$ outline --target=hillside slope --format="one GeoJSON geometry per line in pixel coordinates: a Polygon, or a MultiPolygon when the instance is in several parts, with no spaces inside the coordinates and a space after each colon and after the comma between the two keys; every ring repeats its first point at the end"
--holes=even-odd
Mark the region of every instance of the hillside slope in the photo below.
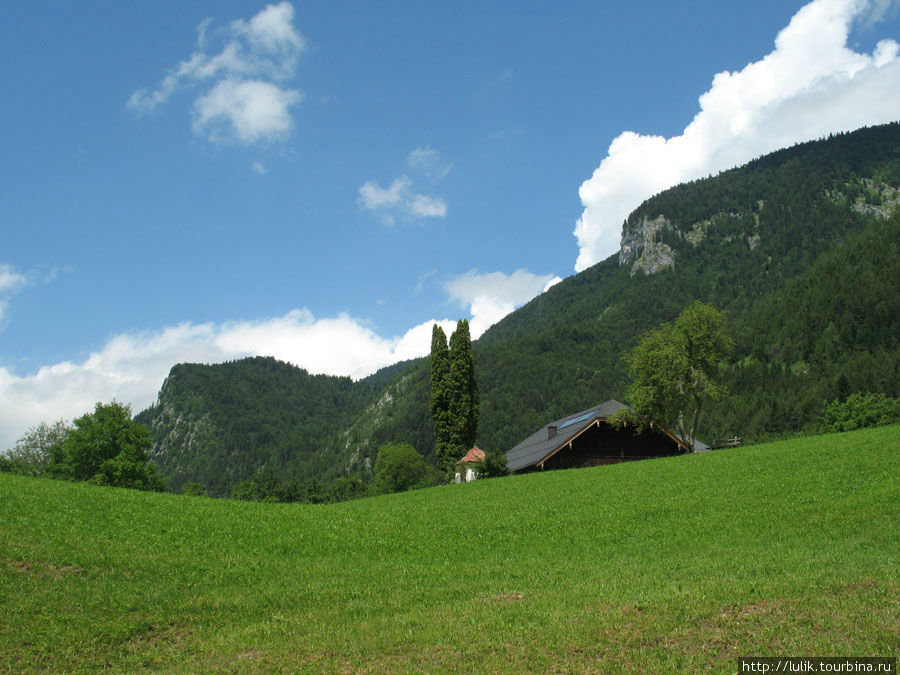
{"type": "MultiPolygon", "coordinates": [[[[491,328],[474,346],[482,405],[479,447],[506,450],[547,421],[611,398],[623,399],[628,382],[622,356],[647,329],[674,318],[691,301],[700,299],[727,311],[738,345],[726,382],[734,397],[708,409],[700,435],[709,440],[737,435],[748,439],[799,431],[814,425],[824,402],[857,391],[877,391],[898,397],[900,386],[900,124],[890,124],[795,146],[718,176],[674,187],[648,200],[630,216],[624,228],[622,253],[559,283],[491,328]]],[[[413,365],[405,375],[410,392],[406,399],[395,399],[398,409],[393,421],[404,417],[409,430],[427,414],[427,393],[414,388],[427,386],[427,360],[413,365]]]]}
{"type": "Polygon", "coordinates": [[[900,651],[900,501],[900,427],[896,426],[674,458],[481,481],[325,506],[265,504],[148,493],[0,474],[0,671],[310,671],[665,672],[734,671],[737,656],[750,654],[895,655],[900,651]]]}
{"type": "MultiPolygon", "coordinates": [[[[751,439],[812,428],[824,402],[858,390],[900,394],[900,123],[840,135],[782,150],[720,175],[674,187],[644,202],[625,222],[621,253],[556,285],[495,325],[474,346],[482,410],[478,442],[483,449],[504,451],[549,420],[612,398],[623,399],[628,382],[622,356],[645,330],[673,318],[694,299],[710,302],[727,311],[739,347],[727,375],[732,397],[708,409],[699,434],[706,440],[735,436],[751,439]]],[[[392,367],[355,385],[346,384],[354,403],[335,416],[302,413],[309,443],[294,461],[287,445],[279,463],[274,446],[258,446],[269,461],[304,475],[354,474],[364,477],[381,442],[410,442],[425,456],[433,460],[433,437],[428,410],[429,382],[427,359],[392,367]]],[[[224,376],[217,386],[227,391],[237,375],[230,364],[216,367],[224,376]]],[[[163,447],[163,437],[155,428],[156,457],[179,451],[176,443],[163,447]]],[[[265,424],[275,429],[295,424],[293,417],[270,416],[265,424]]],[[[174,419],[188,419],[175,403],[168,414],[174,419]]],[[[201,444],[189,451],[201,457],[207,452],[201,444]]],[[[277,432],[292,437],[296,428],[277,432]]]]}

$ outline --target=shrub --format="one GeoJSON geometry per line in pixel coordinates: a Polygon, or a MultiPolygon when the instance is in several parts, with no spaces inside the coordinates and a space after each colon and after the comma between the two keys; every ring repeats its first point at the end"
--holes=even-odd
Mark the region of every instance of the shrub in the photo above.
{"type": "Polygon", "coordinates": [[[900,422],[900,399],[889,397],[881,393],[853,393],[842,402],[837,400],[827,403],[822,418],[823,425],[826,431],[839,432],[852,430],[867,427],[886,425],[900,422]]]}
{"type": "Polygon", "coordinates": [[[485,478],[500,477],[508,475],[509,471],[507,464],[507,458],[505,454],[501,452],[487,452],[483,461],[478,463],[476,469],[481,477],[485,478]]]}
{"type": "Polygon", "coordinates": [[[201,483],[197,482],[191,482],[184,485],[182,491],[184,495],[191,496],[206,496],[206,492],[201,483]]]}
{"type": "Polygon", "coordinates": [[[430,472],[423,458],[411,445],[404,443],[383,445],[379,449],[375,465],[375,491],[379,493],[392,493],[426,486],[430,484],[430,472]]]}

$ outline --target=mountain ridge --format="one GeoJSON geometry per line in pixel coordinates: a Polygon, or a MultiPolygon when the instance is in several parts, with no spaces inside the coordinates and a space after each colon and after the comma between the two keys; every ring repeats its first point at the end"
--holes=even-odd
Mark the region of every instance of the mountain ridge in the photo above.
{"type": "MultiPolygon", "coordinates": [[[[623,399],[628,381],[621,357],[646,329],[673,319],[684,306],[698,298],[727,311],[738,343],[737,356],[726,372],[732,397],[709,409],[702,434],[708,439],[737,435],[747,438],[798,432],[813,425],[824,401],[868,385],[891,396],[900,395],[900,300],[898,197],[900,193],[900,124],[894,123],[837,135],[784,149],[715,176],[678,185],[646,200],[626,219],[619,253],[559,283],[495,324],[473,345],[482,403],[479,447],[504,451],[548,420],[611,398],[623,399]],[[816,290],[824,287],[854,310],[848,313],[816,290]],[[798,317],[822,330],[807,336],[798,317]],[[882,364],[887,375],[877,375],[872,362],[882,364]],[[831,283],[836,278],[848,280],[840,289],[831,283]]],[[[253,418],[290,443],[262,445],[249,431],[233,444],[240,475],[262,465],[300,475],[327,478],[349,474],[368,480],[377,447],[384,442],[408,442],[433,463],[434,444],[428,407],[428,359],[390,366],[355,384],[285,377],[284,398],[292,400],[291,385],[337,398],[325,417],[287,416],[288,431],[276,416],[253,418]]],[[[158,404],[138,417],[152,428],[155,460],[165,466],[176,453],[191,455],[224,458],[207,440],[207,451],[194,444],[164,447],[162,440],[189,405],[187,392],[176,404],[162,390],[158,404]],[[165,419],[157,412],[170,404],[165,419]]],[[[214,438],[223,423],[203,420],[194,410],[190,428],[179,429],[179,438],[214,438]]],[[[267,379],[253,376],[259,391],[243,387],[250,399],[262,395],[267,379]]],[[[178,481],[197,480],[202,472],[181,471],[178,481]]],[[[241,366],[222,364],[203,367],[226,373],[241,366]]],[[[200,385],[192,394],[214,400],[200,385]]],[[[225,494],[225,481],[216,490],[225,494]]]]}

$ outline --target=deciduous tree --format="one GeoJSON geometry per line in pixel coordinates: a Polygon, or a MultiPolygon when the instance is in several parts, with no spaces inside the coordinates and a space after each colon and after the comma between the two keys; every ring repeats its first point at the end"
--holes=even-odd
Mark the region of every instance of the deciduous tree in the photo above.
{"type": "Polygon", "coordinates": [[[94,413],[88,413],[74,421],[75,428],[68,430],[60,449],[48,466],[48,473],[60,477],[106,485],[160,491],[165,489],[164,481],[154,465],[149,462],[149,451],[152,445],[150,433],[146,426],[132,420],[130,407],[114,401],[109,404],[96,403],[94,413]]]}
{"type": "Polygon", "coordinates": [[[379,449],[375,465],[375,491],[382,493],[392,493],[427,486],[429,482],[429,470],[422,456],[409,444],[400,443],[383,445],[379,449]]]}
{"type": "Polygon", "coordinates": [[[692,452],[701,413],[705,402],[723,397],[727,392],[719,381],[719,363],[730,355],[734,347],[733,341],[726,331],[724,313],[707,304],[698,301],[688,306],[673,323],[666,323],[647,333],[626,357],[633,383],[628,390],[628,400],[638,415],[646,419],[656,419],[667,424],[676,422],[681,437],[692,452]]]}
{"type": "Polygon", "coordinates": [[[64,441],[67,431],[72,427],[62,419],[52,424],[42,422],[38,425],[29,429],[8,452],[4,464],[7,470],[12,472],[35,476],[42,476],[53,457],[54,450],[58,451],[64,441]]]}

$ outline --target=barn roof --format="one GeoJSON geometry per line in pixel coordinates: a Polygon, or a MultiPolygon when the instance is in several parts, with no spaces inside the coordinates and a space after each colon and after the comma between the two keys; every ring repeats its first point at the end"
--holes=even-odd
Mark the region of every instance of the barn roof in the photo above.
{"type": "Polygon", "coordinates": [[[578,435],[597,419],[605,420],[627,406],[619,401],[611,400],[587,410],[567,416],[546,425],[507,452],[508,469],[513,472],[536,464],[578,435]]]}

